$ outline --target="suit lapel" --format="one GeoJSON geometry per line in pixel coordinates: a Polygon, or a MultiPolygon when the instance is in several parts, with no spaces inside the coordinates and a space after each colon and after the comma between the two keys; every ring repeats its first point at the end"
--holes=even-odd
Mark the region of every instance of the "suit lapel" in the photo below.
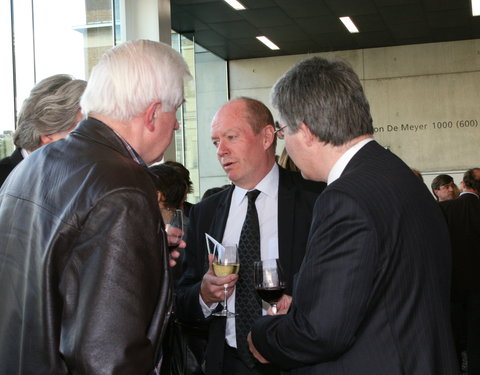
{"type": "Polygon", "coordinates": [[[230,204],[232,197],[233,191],[235,186],[233,184],[228,190],[224,198],[220,201],[218,206],[216,208],[216,212],[213,213],[213,218],[209,228],[209,234],[218,241],[222,242],[227,221],[230,208],[230,204]]]}

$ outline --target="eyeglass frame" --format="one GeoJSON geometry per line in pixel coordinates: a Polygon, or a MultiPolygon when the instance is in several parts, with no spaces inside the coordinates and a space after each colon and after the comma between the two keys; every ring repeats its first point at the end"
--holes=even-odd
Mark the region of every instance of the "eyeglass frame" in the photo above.
{"type": "Polygon", "coordinates": [[[279,139],[283,140],[284,138],[284,129],[288,126],[286,125],[282,126],[284,127],[279,127],[279,122],[277,121],[275,121],[275,125],[276,129],[274,132],[274,133],[277,137],[279,139]]]}

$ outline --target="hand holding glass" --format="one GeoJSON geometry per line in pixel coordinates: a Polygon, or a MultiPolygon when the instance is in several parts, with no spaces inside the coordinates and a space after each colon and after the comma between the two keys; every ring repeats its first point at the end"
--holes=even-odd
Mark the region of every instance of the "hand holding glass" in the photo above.
{"type": "Polygon", "coordinates": [[[178,247],[183,236],[183,215],[182,210],[178,209],[172,211],[172,215],[169,222],[166,226],[166,230],[168,241],[169,249],[172,250],[178,247]]]}
{"type": "MultiPolygon", "coordinates": [[[[216,256],[212,264],[215,275],[219,277],[223,277],[227,276],[231,274],[237,274],[239,271],[239,267],[240,267],[238,258],[237,245],[226,245],[215,250],[216,256]]],[[[227,290],[228,284],[224,284],[224,295],[223,310],[211,315],[227,317],[235,316],[237,314],[228,311],[227,302],[227,290]]]]}
{"type": "Polygon", "coordinates": [[[262,300],[266,301],[267,303],[271,304],[273,313],[277,314],[277,303],[284,293],[286,286],[284,276],[279,259],[268,259],[266,260],[254,262],[254,282],[256,290],[262,300]]]}

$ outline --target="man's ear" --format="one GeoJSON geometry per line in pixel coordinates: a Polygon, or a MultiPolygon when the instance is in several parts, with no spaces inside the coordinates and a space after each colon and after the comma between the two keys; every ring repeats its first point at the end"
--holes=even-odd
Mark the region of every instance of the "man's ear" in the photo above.
{"type": "Polygon", "coordinates": [[[311,146],[316,140],[316,137],[307,125],[303,122],[302,122],[299,127],[299,130],[303,139],[307,146],[311,146]]]}
{"type": "Polygon", "coordinates": [[[44,146],[45,145],[53,142],[54,141],[50,134],[46,135],[41,135],[40,138],[40,146],[44,146]]]}
{"type": "Polygon", "coordinates": [[[159,191],[157,191],[157,200],[159,203],[164,201],[165,199],[165,197],[163,193],[159,191]]]}
{"type": "Polygon", "coordinates": [[[157,101],[156,102],[152,102],[147,108],[144,113],[143,118],[144,116],[144,122],[146,126],[149,131],[154,131],[155,127],[155,119],[159,110],[161,110],[161,103],[157,101]]]}
{"type": "Polygon", "coordinates": [[[273,125],[267,125],[262,129],[263,137],[264,148],[266,151],[269,147],[270,148],[274,141],[275,135],[275,129],[273,125]]]}

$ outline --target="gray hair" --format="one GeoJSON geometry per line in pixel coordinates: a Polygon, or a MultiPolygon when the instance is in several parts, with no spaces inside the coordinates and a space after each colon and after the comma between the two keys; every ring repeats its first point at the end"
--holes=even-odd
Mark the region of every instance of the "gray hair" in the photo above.
{"type": "Polygon", "coordinates": [[[181,55],[169,46],[163,43],[145,40],[138,40],[124,43],[113,48],[104,53],[97,65],[93,69],[87,87],[81,100],[82,114],[87,115],[104,115],[119,121],[127,121],[141,113],[153,102],[157,100],[161,102],[163,111],[172,111],[184,101],[183,90],[184,80],[190,76],[189,69],[181,55]]]}
{"type": "Polygon", "coordinates": [[[289,128],[290,132],[296,132],[302,122],[323,142],[335,146],[340,146],[361,135],[373,135],[373,128],[369,105],[358,77],[351,67],[347,63],[340,61],[329,61],[320,57],[311,57],[300,62],[290,69],[277,81],[272,90],[271,97],[272,105],[279,111],[281,118],[289,128]]]}
{"type": "Polygon", "coordinates": [[[80,98],[84,91],[86,86],[86,81],[73,79],[70,75],[58,74],[44,79],[37,84],[31,91],[29,97],[24,101],[18,117],[17,128],[13,137],[16,146],[27,150],[32,151],[40,147],[40,136],[58,133],[68,130],[75,126],[76,117],[80,107],[80,98]]]}

